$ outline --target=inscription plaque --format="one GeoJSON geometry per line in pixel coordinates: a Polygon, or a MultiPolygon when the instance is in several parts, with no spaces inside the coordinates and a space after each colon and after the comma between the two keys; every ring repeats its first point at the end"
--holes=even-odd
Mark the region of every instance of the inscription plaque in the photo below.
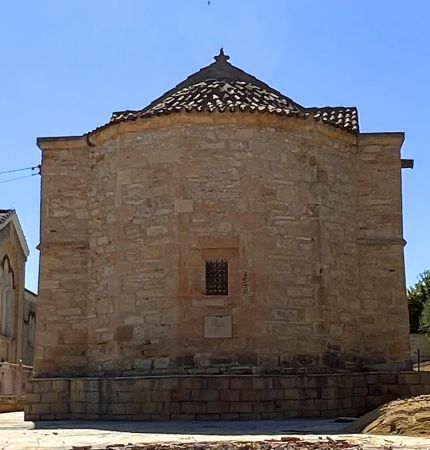
{"type": "Polygon", "coordinates": [[[204,320],[204,338],[232,338],[232,316],[222,315],[215,316],[206,316],[204,320]]]}

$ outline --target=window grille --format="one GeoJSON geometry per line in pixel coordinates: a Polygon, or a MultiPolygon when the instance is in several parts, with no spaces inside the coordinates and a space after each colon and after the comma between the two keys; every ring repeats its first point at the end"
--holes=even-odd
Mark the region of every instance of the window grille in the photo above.
{"type": "Polygon", "coordinates": [[[228,262],[221,260],[217,260],[213,261],[206,261],[206,295],[228,295],[228,262]]]}

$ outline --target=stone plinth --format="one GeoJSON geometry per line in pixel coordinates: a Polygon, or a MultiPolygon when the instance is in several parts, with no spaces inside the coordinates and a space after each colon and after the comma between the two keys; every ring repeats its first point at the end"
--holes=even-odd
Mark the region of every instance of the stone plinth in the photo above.
{"type": "Polygon", "coordinates": [[[430,373],[404,372],[400,373],[361,373],[287,376],[170,376],[162,377],[34,379],[29,382],[26,415],[26,420],[117,420],[233,420],[278,419],[294,417],[327,417],[360,415],[386,402],[400,397],[430,393],[430,373]]]}

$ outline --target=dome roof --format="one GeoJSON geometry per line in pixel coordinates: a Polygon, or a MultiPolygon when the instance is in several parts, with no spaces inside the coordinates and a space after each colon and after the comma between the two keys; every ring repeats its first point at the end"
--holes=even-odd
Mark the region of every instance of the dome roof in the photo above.
{"type": "Polygon", "coordinates": [[[109,123],[102,128],[120,122],[140,119],[183,112],[216,112],[220,113],[231,112],[267,113],[282,116],[302,118],[306,119],[310,117],[317,121],[339,128],[351,133],[358,133],[359,128],[357,108],[353,107],[337,107],[309,108],[302,106],[255,77],[234,66],[228,62],[229,58],[221,49],[219,55],[215,57],[215,62],[192,75],[172,89],[141,110],[130,110],[114,112],[109,123]]]}

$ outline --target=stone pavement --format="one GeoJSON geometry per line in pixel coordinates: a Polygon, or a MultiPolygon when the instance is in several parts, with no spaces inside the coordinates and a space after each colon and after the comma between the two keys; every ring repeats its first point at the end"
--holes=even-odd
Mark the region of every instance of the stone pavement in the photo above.
{"type": "MultiPolygon", "coordinates": [[[[0,414],[0,450],[28,450],[33,449],[56,450],[68,450],[74,447],[90,445],[95,449],[100,449],[117,444],[122,444],[167,443],[213,442],[220,441],[259,441],[273,439],[280,439],[284,436],[296,436],[315,443],[320,438],[346,441],[361,445],[364,450],[430,450],[430,439],[399,436],[341,435],[345,423],[332,420],[297,419],[282,421],[216,422],[86,422],[74,421],[37,423],[37,429],[32,422],[24,422],[22,412],[0,414]]],[[[289,448],[300,448],[293,445],[289,448]]],[[[342,448],[341,442],[338,448],[342,448]]]]}

